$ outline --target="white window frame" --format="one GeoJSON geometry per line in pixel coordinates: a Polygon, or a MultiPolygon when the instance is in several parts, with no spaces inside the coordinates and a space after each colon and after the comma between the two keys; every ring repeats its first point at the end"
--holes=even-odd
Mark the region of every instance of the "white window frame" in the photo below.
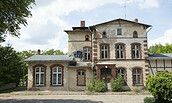
{"type": "Polygon", "coordinates": [[[84,48],[84,60],[90,60],[91,59],[91,53],[90,52],[91,52],[91,49],[90,48],[84,48]],[[85,58],[85,56],[87,57],[85,58]],[[88,54],[90,54],[88,55],[88,54]],[[90,49],[90,50],[89,50],[90,49]],[[90,55],[90,56],[89,55],[90,55]],[[89,59],[88,59],[89,58],[89,59]]]}
{"type": "Polygon", "coordinates": [[[45,68],[41,67],[37,67],[35,69],[35,85],[44,85],[45,81],[45,68]],[[41,74],[44,74],[44,77],[43,84],[41,84],[41,74]],[[37,73],[39,77],[38,84],[36,83],[37,75],[36,77],[37,73]],[[41,69],[44,69],[44,72],[41,72],[41,69]],[[36,71],[37,68],[39,69],[39,72],[36,71]]]}
{"type": "Polygon", "coordinates": [[[133,83],[134,85],[138,85],[141,84],[141,69],[134,69],[133,72],[133,83]],[[134,82],[134,74],[136,78],[136,82],[134,82]],[[139,79],[138,78],[140,75],[140,83],[138,83],[139,79]],[[140,70],[140,74],[139,75],[138,70],[140,70]],[[134,72],[134,71],[136,71],[135,75],[134,72]]]}
{"type": "Polygon", "coordinates": [[[117,32],[116,30],[117,35],[122,35],[122,28],[117,28],[117,32]],[[118,34],[118,30],[121,30],[121,34],[118,34]]]}
{"type": "Polygon", "coordinates": [[[138,45],[133,45],[132,44],[132,58],[136,59],[139,58],[140,58],[140,48],[139,50],[140,46],[138,45]],[[138,57],[137,54],[137,50],[138,52],[138,57]],[[134,46],[134,50],[133,47],[133,46],[134,46]],[[138,48],[137,49],[137,47],[138,47],[138,48]],[[134,51],[134,54],[133,53],[134,51]],[[134,58],[133,56],[134,55],[134,58]]]}
{"type": "Polygon", "coordinates": [[[109,56],[108,51],[109,47],[106,45],[102,45],[101,48],[101,59],[107,59],[108,59],[108,54],[109,56]],[[102,57],[102,52],[105,52],[103,53],[104,57],[102,57]],[[107,58],[106,57],[106,50],[107,52],[107,58]],[[105,46],[107,46],[107,49],[105,49],[105,46]],[[103,46],[103,50],[102,48],[103,46]]]}
{"type": "Polygon", "coordinates": [[[116,49],[117,49],[116,53],[117,52],[116,56],[117,55],[116,57],[119,59],[123,59],[124,57],[124,46],[120,45],[119,46],[118,44],[116,49]],[[122,58],[121,56],[121,51],[123,56],[122,58]],[[119,47],[119,48],[118,50],[118,45],[119,47]],[[122,50],[121,48],[122,46],[122,50]],[[120,54],[118,54],[118,53],[119,53],[120,54]],[[119,58],[118,56],[119,55],[119,58]]]}
{"type": "Polygon", "coordinates": [[[62,78],[63,80],[62,76],[63,74],[61,73],[63,72],[62,69],[63,71],[62,67],[53,67],[52,70],[52,85],[62,85],[62,81],[63,83],[62,78]],[[61,74],[61,84],[58,84],[58,75],[61,74]],[[56,83],[54,84],[53,82],[54,74],[56,74],[56,83]],[[61,72],[58,71],[58,69],[61,69],[61,72]],[[54,69],[57,69],[55,73],[54,70],[54,69]]]}

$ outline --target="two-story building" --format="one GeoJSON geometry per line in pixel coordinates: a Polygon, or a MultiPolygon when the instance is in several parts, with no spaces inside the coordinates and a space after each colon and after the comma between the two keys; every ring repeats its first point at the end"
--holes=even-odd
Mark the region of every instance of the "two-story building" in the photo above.
{"type": "Polygon", "coordinates": [[[148,53],[147,40],[147,35],[152,25],[143,24],[138,22],[138,19],[131,21],[123,19],[117,19],[102,23],[87,27],[85,25],[85,21],[81,21],[81,27],[72,27],[72,30],[64,30],[68,35],[68,55],[39,55],[41,51],[38,51],[38,55],[34,55],[24,61],[29,63],[28,72],[28,89],[33,88],[38,88],[41,90],[85,90],[90,78],[94,75],[99,79],[104,79],[106,83],[109,83],[111,79],[116,77],[119,73],[124,79],[125,83],[124,89],[131,89],[136,86],[141,88],[144,87],[144,81],[146,80],[146,76],[149,75],[150,70],[149,69],[148,53]]]}

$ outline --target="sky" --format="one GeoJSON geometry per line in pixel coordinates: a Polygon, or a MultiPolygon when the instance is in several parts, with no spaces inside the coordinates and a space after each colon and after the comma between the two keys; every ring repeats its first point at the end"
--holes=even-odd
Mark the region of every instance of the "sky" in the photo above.
{"type": "MultiPolygon", "coordinates": [[[[115,19],[121,18],[125,19],[125,0],[36,0],[36,3],[31,10],[33,16],[27,19],[28,23],[27,27],[22,26],[20,32],[21,33],[20,38],[8,36],[6,40],[3,45],[11,44],[14,49],[18,51],[27,50],[35,50],[39,49],[43,50],[47,50],[51,49],[60,50],[66,53],[68,49],[68,35],[63,30],[70,30],[74,27],[80,26],[80,21],[85,19],[86,26],[90,26],[96,24],[108,21],[115,19]]],[[[152,29],[148,33],[148,46],[154,45],[156,43],[160,43],[164,45],[167,43],[172,43],[172,0],[126,0],[126,19],[131,21],[137,18],[139,22],[152,25],[152,29]]]]}

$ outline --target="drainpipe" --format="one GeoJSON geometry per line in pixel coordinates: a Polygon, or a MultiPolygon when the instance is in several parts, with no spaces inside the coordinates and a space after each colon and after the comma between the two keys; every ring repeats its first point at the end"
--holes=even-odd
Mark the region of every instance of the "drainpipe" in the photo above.
{"type": "Polygon", "coordinates": [[[24,89],[24,73],[25,75],[24,71],[25,67],[25,62],[23,62],[23,84],[22,85],[24,89]]]}
{"type": "Polygon", "coordinates": [[[92,53],[92,66],[91,67],[93,71],[94,64],[93,51],[93,33],[90,28],[90,25],[88,28],[91,33],[92,37],[91,43],[92,53]]]}

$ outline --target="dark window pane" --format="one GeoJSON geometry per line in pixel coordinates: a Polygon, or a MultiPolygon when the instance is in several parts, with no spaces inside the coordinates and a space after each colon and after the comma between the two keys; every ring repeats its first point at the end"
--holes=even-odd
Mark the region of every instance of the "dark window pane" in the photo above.
{"type": "Polygon", "coordinates": [[[102,58],[104,58],[104,51],[102,51],[101,56],[102,54],[102,58]]]}
{"type": "Polygon", "coordinates": [[[36,84],[39,84],[39,74],[36,74],[36,84]]]}
{"type": "Polygon", "coordinates": [[[39,72],[39,68],[36,68],[36,72],[39,72]]]}
{"type": "Polygon", "coordinates": [[[108,53],[109,52],[105,51],[105,58],[108,58],[108,53]]]}
{"type": "Polygon", "coordinates": [[[57,79],[56,81],[57,75],[55,74],[53,74],[53,84],[56,84],[57,79]]]}
{"type": "Polygon", "coordinates": [[[117,58],[119,58],[119,51],[117,51],[117,58]]]}
{"type": "Polygon", "coordinates": [[[41,80],[40,84],[44,84],[44,74],[41,74],[41,80]]]}
{"type": "Polygon", "coordinates": [[[60,74],[58,74],[58,84],[61,84],[62,82],[62,77],[61,79],[62,75],[60,74]]]}
{"type": "Polygon", "coordinates": [[[122,29],[120,28],[121,29],[117,29],[117,35],[122,35],[122,29]]]}
{"type": "Polygon", "coordinates": [[[79,70],[78,75],[81,75],[81,72],[79,70]]]}
{"type": "Polygon", "coordinates": [[[82,75],[84,75],[84,71],[82,71],[82,75]]]}

